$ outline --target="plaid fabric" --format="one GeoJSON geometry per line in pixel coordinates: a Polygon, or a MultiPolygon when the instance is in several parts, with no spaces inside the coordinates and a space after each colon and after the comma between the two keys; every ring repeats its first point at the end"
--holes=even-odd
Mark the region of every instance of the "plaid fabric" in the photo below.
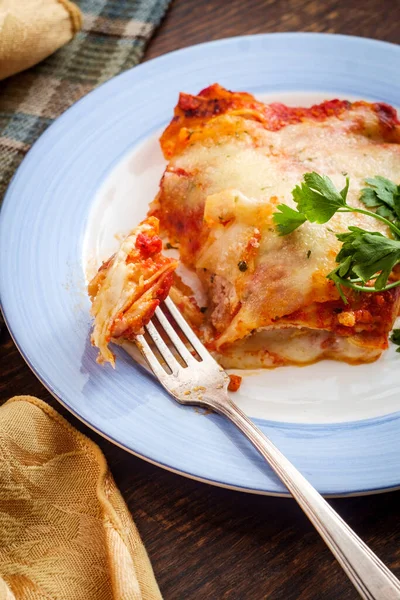
{"type": "Polygon", "coordinates": [[[170,0],[75,0],[83,14],[83,28],[70,43],[33,68],[0,82],[0,203],[12,176],[32,144],[54,120],[70,106],[95,87],[122,71],[130,68],[140,61],[148,41],[166,11],[170,0]]]}

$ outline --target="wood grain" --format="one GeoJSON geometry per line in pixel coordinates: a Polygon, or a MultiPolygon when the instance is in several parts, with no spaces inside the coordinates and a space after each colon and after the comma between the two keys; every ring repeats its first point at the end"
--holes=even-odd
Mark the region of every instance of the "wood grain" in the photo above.
{"type": "Polygon", "coordinates": [[[153,58],[161,54],[194,44],[231,36],[289,31],[300,31],[336,33],[374,38],[396,43],[400,43],[400,0],[326,0],[322,1],[306,0],[174,0],[168,14],[146,52],[146,59],[153,58]]]}
{"type": "MultiPolygon", "coordinates": [[[[116,480],[143,537],[165,600],[354,600],[358,597],[340,568],[293,500],[249,495],[212,487],[183,478],[141,461],[101,438],[79,422],[57,403],[26,366],[5,329],[0,333],[0,402],[18,394],[32,394],[48,401],[73,424],[97,442],[104,452],[116,480]]],[[[343,1],[257,0],[247,2],[236,0],[174,0],[166,18],[149,46],[146,59],[192,44],[228,36],[265,32],[298,30],[332,32],[373,37],[399,43],[400,2],[388,0],[343,1]]],[[[400,491],[368,497],[332,500],[333,506],[396,574],[400,577],[400,523],[399,519],[400,491]]]]}

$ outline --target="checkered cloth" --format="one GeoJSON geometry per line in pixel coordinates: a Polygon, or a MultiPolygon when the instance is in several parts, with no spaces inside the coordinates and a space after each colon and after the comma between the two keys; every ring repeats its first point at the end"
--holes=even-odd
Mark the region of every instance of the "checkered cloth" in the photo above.
{"type": "Polygon", "coordinates": [[[47,59],[31,69],[0,82],[0,203],[12,176],[33,143],[53,121],[70,106],[95,87],[124,70],[131,68],[140,61],[148,41],[166,11],[170,0],[75,0],[83,14],[83,27],[73,40],[47,59]]]}

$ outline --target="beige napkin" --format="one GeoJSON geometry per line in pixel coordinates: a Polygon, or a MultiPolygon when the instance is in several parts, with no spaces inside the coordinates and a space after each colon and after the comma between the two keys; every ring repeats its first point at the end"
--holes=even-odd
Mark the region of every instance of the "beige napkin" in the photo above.
{"type": "Polygon", "coordinates": [[[82,21],[80,12],[77,6],[68,0],[0,0],[0,80],[30,67],[44,59],[69,41],[81,27],[82,21]]]}
{"type": "Polygon", "coordinates": [[[134,523],[109,471],[104,457],[97,445],[76,430],[54,410],[42,401],[29,396],[19,396],[10,400],[0,408],[0,599],[12,600],[160,600],[161,596],[146,552],[134,523]]]}

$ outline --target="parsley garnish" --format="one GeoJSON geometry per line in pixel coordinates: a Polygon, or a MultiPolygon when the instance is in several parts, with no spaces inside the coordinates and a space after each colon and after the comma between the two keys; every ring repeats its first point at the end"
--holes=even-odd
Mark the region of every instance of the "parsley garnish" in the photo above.
{"type": "Polygon", "coordinates": [[[300,212],[284,204],[277,205],[277,209],[281,211],[280,213],[274,213],[273,217],[278,230],[280,235],[286,235],[290,233],[296,229],[301,225],[307,220],[306,216],[300,212]]]}
{"type": "Polygon", "coordinates": [[[394,329],[391,334],[390,339],[393,343],[400,346],[400,329],[394,329]]]}
{"type": "Polygon", "coordinates": [[[358,291],[371,292],[387,290],[400,284],[397,282],[387,285],[388,279],[395,265],[400,262],[400,242],[389,238],[377,232],[371,232],[355,227],[349,227],[349,232],[335,235],[344,244],[336,258],[338,267],[326,276],[336,284],[343,299],[346,303],[341,286],[350,287],[358,291]],[[371,287],[367,287],[358,283],[364,284],[371,281],[375,284],[371,287]]]}
{"type": "MultiPolygon", "coordinates": [[[[394,329],[391,334],[390,339],[394,344],[400,346],[400,329],[394,329]]],[[[400,353],[400,347],[396,349],[396,352],[400,353]]]]}
{"type": "MultiPolygon", "coordinates": [[[[376,214],[386,218],[398,228],[400,228],[400,186],[381,176],[377,176],[374,178],[370,178],[365,180],[369,187],[364,188],[361,193],[360,199],[367,207],[376,209],[376,214]]],[[[395,237],[399,237],[394,231],[395,237]]]]}
{"type": "Polygon", "coordinates": [[[347,207],[346,200],[349,182],[346,178],[346,185],[341,192],[337,191],[332,182],[328,177],[313,172],[304,174],[304,181],[293,189],[292,194],[294,200],[298,207],[297,211],[284,204],[277,205],[277,209],[281,212],[274,213],[273,217],[278,229],[280,235],[285,235],[293,231],[303,224],[306,220],[322,224],[330,220],[333,215],[341,208],[347,207]]]}
{"type": "Polygon", "coordinates": [[[308,221],[323,224],[330,220],[335,213],[341,208],[346,207],[346,199],[350,180],[346,179],[346,186],[339,192],[328,177],[313,172],[304,174],[304,181],[292,191],[293,199],[297,204],[299,212],[304,214],[308,221]]]}
{"type": "Polygon", "coordinates": [[[297,210],[281,203],[277,208],[280,212],[274,213],[273,218],[280,235],[287,235],[299,227],[306,221],[322,224],[328,222],[336,212],[354,212],[364,214],[384,222],[389,228],[395,239],[390,238],[380,233],[350,226],[347,232],[335,235],[343,245],[336,258],[338,265],[327,277],[335,283],[344,303],[348,303],[342,287],[351,288],[358,291],[367,292],[384,291],[400,285],[400,280],[388,284],[389,277],[394,267],[400,263],[400,186],[380,176],[365,180],[369,187],[363,189],[360,198],[366,207],[376,208],[376,212],[351,206],[346,202],[349,186],[348,176],[342,190],[338,191],[329,177],[312,172],[304,175],[303,181],[293,189],[292,195],[297,206],[297,210]]]}

